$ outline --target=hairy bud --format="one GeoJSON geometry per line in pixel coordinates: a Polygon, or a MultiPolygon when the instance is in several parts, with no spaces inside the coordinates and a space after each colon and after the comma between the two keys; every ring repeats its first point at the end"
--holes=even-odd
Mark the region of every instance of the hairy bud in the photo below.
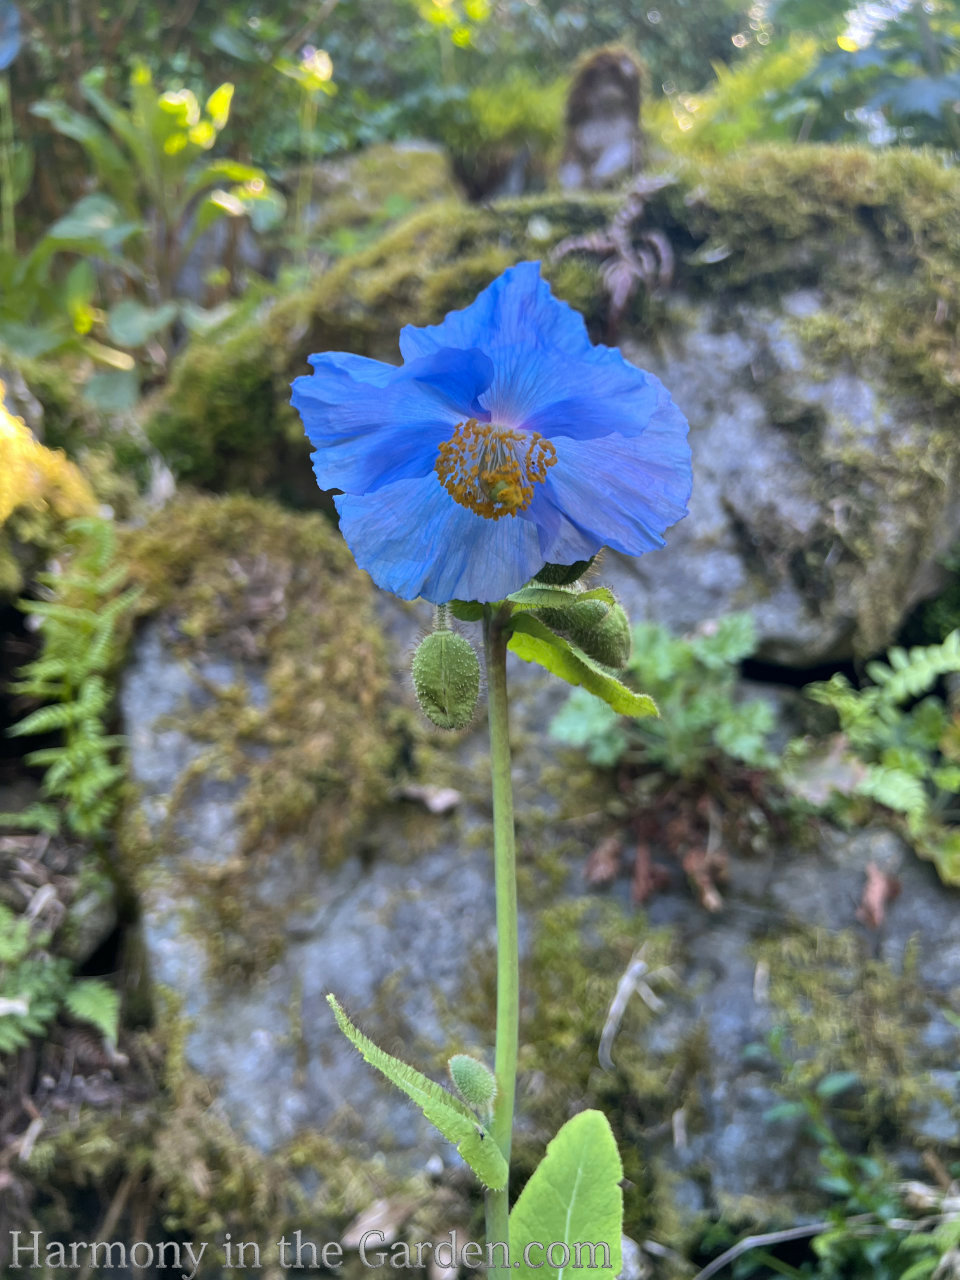
{"type": "Polygon", "coordinates": [[[546,563],[536,575],[534,581],[543,585],[558,586],[566,586],[578,581],[589,569],[593,565],[595,557],[587,561],[579,561],[569,565],[562,565],[546,563]]]}
{"type": "Polygon", "coordinates": [[[491,1071],[480,1061],[468,1055],[458,1053],[450,1059],[448,1065],[451,1078],[457,1090],[465,1101],[482,1112],[486,1112],[492,1105],[497,1093],[496,1079],[491,1071]]]}
{"type": "Polygon", "coordinates": [[[594,600],[578,600],[574,597],[570,607],[559,609],[545,609],[540,611],[540,618],[554,630],[565,636],[596,661],[616,670],[622,669],[629,660],[631,649],[631,635],[629,621],[620,603],[609,604],[594,600]]]}
{"type": "Polygon", "coordinates": [[[478,699],[480,683],[480,668],[477,656],[471,644],[462,636],[444,627],[426,637],[419,645],[413,657],[412,674],[418,702],[424,714],[439,728],[454,730],[464,728],[472,719],[478,699]]]}

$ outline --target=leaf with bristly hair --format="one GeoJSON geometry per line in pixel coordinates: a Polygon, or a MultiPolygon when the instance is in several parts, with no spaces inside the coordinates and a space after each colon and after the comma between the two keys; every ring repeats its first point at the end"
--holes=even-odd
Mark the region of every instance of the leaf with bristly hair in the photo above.
{"type": "Polygon", "coordinates": [[[368,1062],[419,1106],[425,1117],[453,1144],[484,1185],[498,1191],[506,1185],[508,1170],[506,1162],[497,1144],[478,1124],[475,1116],[463,1102],[411,1066],[394,1057],[377,1046],[351,1022],[332,993],[327,998],[342,1032],[368,1062]]]}
{"type": "Polygon", "coordinates": [[[524,661],[535,662],[572,685],[582,687],[604,701],[619,714],[634,717],[659,715],[654,699],[630,689],[577,646],[554,632],[533,615],[521,612],[513,616],[508,624],[513,631],[507,647],[524,661]]]}

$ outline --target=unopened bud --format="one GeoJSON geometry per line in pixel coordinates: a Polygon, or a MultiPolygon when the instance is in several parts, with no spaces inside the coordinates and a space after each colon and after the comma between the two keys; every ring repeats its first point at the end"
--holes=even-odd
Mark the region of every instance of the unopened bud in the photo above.
{"type": "Polygon", "coordinates": [[[596,600],[577,600],[575,596],[570,606],[562,609],[545,609],[540,611],[540,618],[554,630],[565,636],[596,661],[616,670],[622,669],[629,660],[631,649],[631,635],[629,621],[621,605],[616,602],[612,604],[596,600]]]}
{"type": "Polygon", "coordinates": [[[465,1101],[482,1112],[488,1111],[496,1096],[497,1088],[495,1076],[482,1062],[468,1055],[458,1053],[450,1059],[448,1065],[451,1078],[457,1090],[465,1101]]]}
{"type": "Polygon", "coordinates": [[[589,646],[583,645],[585,652],[598,661],[616,670],[621,670],[629,661],[632,645],[632,639],[629,620],[622,606],[618,603],[614,603],[598,626],[591,633],[589,646]]]}
{"type": "Polygon", "coordinates": [[[452,730],[464,728],[472,719],[479,696],[480,670],[478,658],[471,644],[462,636],[450,630],[444,629],[433,632],[421,642],[413,656],[412,673],[417,699],[424,714],[438,727],[452,730]]]}
{"type": "Polygon", "coordinates": [[[536,575],[534,581],[544,585],[561,586],[569,585],[577,581],[587,572],[594,562],[595,557],[589,560],[576,562],[570,565],[563,565],[546,563],[536,575]]]}

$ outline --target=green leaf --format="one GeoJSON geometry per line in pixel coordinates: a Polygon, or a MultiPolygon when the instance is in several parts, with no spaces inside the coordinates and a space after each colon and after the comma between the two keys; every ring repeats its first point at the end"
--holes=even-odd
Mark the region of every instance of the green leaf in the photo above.
{"type": "Polygon", "coordinates": [[[553,632],[531,614],[518,613],[509,620],[513,631],[508,648],[524,661],[535,662],[572,685],[582,687],[601,699],[619,714],[633,717],[654,716],[659,714],[655,702],[649,696],[636,693],[623,684],[576,646],[553,632]]]}
{"type": "Polygon", "coordinates": [[[527,609],[552,608],[567,608],[572,604],[587,601],[598,601],[612,606],[616,601],[614,594],[609,588],[602,587],[588,591],[580,592],[560,587],[542,586],[536,584],[522,588],[508,596],[508,600],[527,609]]]}
{"type": "Polygon", "coordinates": [[[131,409],[136,405],[139,393],[139,381],[135,370],[112,370],[92,375],[83,388],[83,397],[88,403],[105,412],[121,412],[131,409]]]}
{"type": "Polygon", "coordinates": [[[118,992],[99,979],[84,979],[71,984],[65,995],[65,1004],[70,1013],[79,1020],[90,1023],[98,1029],[110,1045],[116,1045],[118,1030],[120,1001],[118,992]]]}
{"type": "Polygon", "coordinates": [[[261,168],[228,158],[217,158],[204,165],[190,180],[185,186],[184,199],[189,200],[207,188],[227,182],[235,183],[266,182],[266,175],[261,168]]]}
{"type": "Polygon", "coordinates": [[[260,60],[256,45],[241,31],[222,23],[211,33],[210,40],[213,47],[242,62],[255,63],[260,60]]]}
{"type": "Polygon", "coordinates": [[[453,600],[449,604],[449,610],[456,619],[463,622],[473,622],[483,620],[484,605],[478,602],[453,600]]]}
{"type": "Polygon", "coordinates": [[[856,1071],[840,1071],[829,1074],[818,1083],[815,1091],[818,1097],[828,1099],[846,1091],[855,1085],[859,1083],[860,1077],[856,1071]]]}
{"type": "Polygon", "coordinates": [[[564,705],[549,723],[548,732],[550,737],[569,746],[587,748],[587,757],[591,764],[601,767],[611,767],[617,763],[627,749],[629,742],[620,719],[609,706],[583,689],[574,689],[564,705]]]}
{"type": "Polygon", "coordinates": [[[133,299],[126,299],[116,304],[109,312],[107,323],[107,331],[111,340],[124,347],[135,348],[143,345],[151,338],[168,327],[177,316],[177,303],[169,302],[155,308],[146,306],[133,299]]]}
{"type": "Polygon", "coordinates": [[[38,103],[31,107],[31,114],[47,119],[57,131],[81,144],[93,165],[100,182],[129,210],[136,207],[136,180],[128,159],[106,132],[86,115],[76,111],[63,102],[51,100],[38,103]]]}
{"type": "Polygon", "coordinates": [[[775,1123],[783,1121],[793,1121],[806,1115],[806,1109],[802,1103],[795,1101],[783,1101],[767,1109],[763,1114],[763,1120],[767,1123],[775,1123]]]}
{"type": "Polygon", "coordinates": [[[76,246],[90,245],[112,251],[118,248],[135,232],[141,229],[140,224],[123,220],[120,209],[114,201],[102,194],[92,194],[82,198],[64,215],[53,224],[46,233],[46,238],[52,241],[69,243],[76,246]]]}
{"type": "Polygon", "coordinates": [[[508,1170],[506,1162],[496,1143],[481,1128],[472,1112],[456,1097],[412,1067],[382,1050],[353,1025],[334,996],[329,994],[327,998],[342,1031],[365,1059],[418,1105],[425,1116],[457,1149],[485,1186],[499,1191],[506,1185],[508,1170]]]}
{"type": "Polygon", "coordinates": [[[589,1268],[591,1274],[615,1278],[621,1271],[622,1195],[619,1184],[623,1171],[614,1136],[603,1113],[588,1109],[569,1120],[547,1147],[545,1156],[525,1186],[509,1217],[510,1258],[519,1280],[559,1280],[567,1269],[589,1268]],[[529,1259],[523,1254],[530,1245],[529,1259]]]}

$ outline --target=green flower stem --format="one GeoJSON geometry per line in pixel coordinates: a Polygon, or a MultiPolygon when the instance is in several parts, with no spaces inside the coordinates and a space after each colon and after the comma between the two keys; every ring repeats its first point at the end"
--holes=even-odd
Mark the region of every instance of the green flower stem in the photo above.
{"type": "MultiPolygon", "coordinates": [[[[485,607],[484,628],[493,802],[497,941],[497,991],[495,1073],[498,1088],[489,1135],[499,1146],[508,1164],[510,1159],[517,1067],[519,1014],[519,973],[516,868],[506,669],[507,639],[502,606],[494,605],[485,607]]],[[[486,1191],[486,1230],[488,1242],[509,1242],[509,1187],[499,1191],[486,1191]]],[[[490,1276],[510,1274],[507,1268],[491,1267],[490,1276]]]]}
{"type": "Polygon", "coordinates": [[[0,243],[4,252],[11,255],[15,254],[15,226],[13,180],[14,132],[9,78],[8,71],[0,72],[0,243]]]}

